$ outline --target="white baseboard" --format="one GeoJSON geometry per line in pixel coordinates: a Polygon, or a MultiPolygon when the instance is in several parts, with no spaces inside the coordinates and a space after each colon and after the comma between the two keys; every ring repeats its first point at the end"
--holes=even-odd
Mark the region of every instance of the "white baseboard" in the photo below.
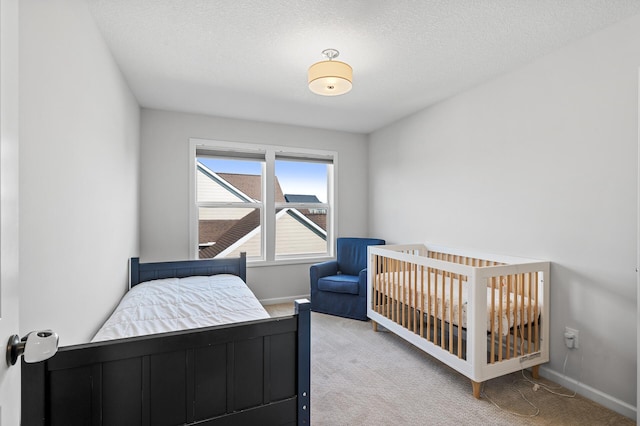
{"type": "Polygon", "coordinates": [[[540,370],[540,375],[547,379],[552,381],[583,396],[620,414],[637,421],[637,408],[629,404],[603,392],[548,368],[541,365],[540,370]]]}
{"type": "Polygon", "coordinates": [[[286,303],[292,303],[296,300],[301,299],[310,299],[310,294],[305,294],[307,295],[289,296],[291,297],[275,298],[265,299],[259,300],[261,304],[265,306],[270,305],[286,303]]]}

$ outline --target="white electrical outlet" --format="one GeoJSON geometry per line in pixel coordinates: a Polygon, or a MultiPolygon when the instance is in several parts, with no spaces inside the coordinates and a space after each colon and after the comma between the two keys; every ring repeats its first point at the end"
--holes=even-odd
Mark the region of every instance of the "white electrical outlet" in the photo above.
{"type": "Polygon", "coordinates": [[[569,327],[565,327],[565,331],[564,335],[565,341],[566,346],[571,349],[575,349],[579,348],[579,331],[575,329],[569,327]],[[572,338],[570,337],[573,336],[572,338]]]}

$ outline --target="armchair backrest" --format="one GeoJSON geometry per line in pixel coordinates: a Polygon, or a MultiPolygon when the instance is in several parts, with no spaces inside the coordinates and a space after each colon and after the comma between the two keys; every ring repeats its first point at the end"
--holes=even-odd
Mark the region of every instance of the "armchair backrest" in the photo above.
{"type": "Polygon", "coordinates": [[[337,238],[337,254],[338,270],[342,273],[348,275],[358,275],[361,270],[366,268],[367,264],[367,247],[373,245],[384,245],[386,240],[370,238],[337,238]]]}

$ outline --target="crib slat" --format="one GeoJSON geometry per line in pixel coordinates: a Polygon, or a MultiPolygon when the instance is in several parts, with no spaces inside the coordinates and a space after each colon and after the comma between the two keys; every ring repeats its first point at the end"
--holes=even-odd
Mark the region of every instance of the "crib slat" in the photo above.
{"type": "Polygon", "coordinates": [[[434,323],[433,328],[433,343],[439,346],[439,340],[438,335],[439,337],[438,322],[437,320],[438,316],[438,312],[440,308],[438,301],[438,296],[439,290],[438,286],[439,274],[439,270],[433,268],[434,274],[434,291],[433,304],[434,308],[433,313],[433,319],[434,323]]]}
{"type": "Polygon", "coordinates": [[[521,275],[519,274],[515,276],[517,287],[517,291],[515,309],[516,318],[515,316],[516,325],[515,323],[514,327],[517,333],[516,338],[517,345],[516,348],[516,357],[524,354],[522,350],[522,336],[520,324],[521,322],[521,312],[522,298],[521,300],[522,288],[521,275]]]}
{"type": "Polygon", "coordinates": [[[405,279],[405,297],[403,306],[405,307],[405,314],[407,318],[407,329],[411,331],[411,284],[414,282],[411,278],[411,263],[405,262],[405,270],[404,274],[406,278],[405,279]]]}
{"type": "Polygon", "coordinates": [[[386,305],[386,314],[387,318],[391,318],[392,294],[393,290],[392,283],[391,259],[387,258],[386,261],[386,276],[387,280],[386,287],[387,300],[386,305]]]}
{"type": "Polygon", "coordinates": [[[412,272],[414,277],[413,290],[413,332],[416,333],[418,332],[418,313],[419,309],[418,302],[418,265],[413,264],[412,272]]]}
{"type": "Polygon", "coordinates": [[[394,259],[392,268],[395,278],[393,281],[394,288],[393,307],[393,321],[396,322],[398,317],[397,314],[398,289],[399,281],[399,271],[398,267],[399,261],[396,259],[394,259]]]}
{"type": "Polygon", "coordinates": [[[420,324],[420,336],[424,338],[424,322],[423,318],[425,313],[425,309],[424,305],[425,299],[424,294],[425,296],[424,289],[424,266],[420,265],[420,302],[420,310],[419,314],[420,324]]]}
{"type": "Polygon", "coordinates": [[[386,275],[385,264],[386,258],[382,256],[379,260],[380,266],[380,272],[381,280],[380,285],[381,293],[379,299],[380,305],[379,312],[381,315],[385,315],[385,311],[386,307],[388,293],[385,290],[385,286],[388,281],[388,276],[386,275]]]}
{"type": "Polygon", "coordinates": [[[411,316],[410,312],[411,306],[410,295],[411,291],[412,281],[411,277],[409,273],[410,269],[410,263],[404,261],[404,276],[406,277],[405,296],[405,300],[403,306],[405,310],[406,322],[406,328],[410,330],[411,328],[411,316]]]}
{"type": "Polygon", "coordinates": [[[387,272],[385,267],[386,263],[386,257],[381,257],[381,269],[380,273],[381,277],[381,292],[382,290],[381,298],[381,302],[380,311],[381,315],[387,316],[385,311],[387,303],[388,293],[385,288],[386,284],[387,284],[388,280],[387,272]]]}
{"type": "Polygon", "coordinates": [[[411,286],[412,282],[410,273],[411,271],[411,264],[405,261],[405,269],[404,273],[405,277],[405,297],[403,300],[403,305],[402,305],[405,309],[405,314],[407,318],[407,329],[411,331],[411,286]]]}
{"type": "Polygon", "coordinates": [[[406,284],[405,281],[405,275],[404,262],[400,262],[398,266],[399,266],[400,270],[400,278],[401,280],[398,285],[398,290],[400,294],[398,295],[398,299],[400,303],[398,306],[398,314],[400,315],[398,323],[404,327],[404,306],[406,302],[404,296],[404,288],[406,284]]]}
{"type": "Polygon", "coordinates": [[[378,254],[376,257],[377,270],[378,272],[377,274],[379,278],[378,281],[378,296],[377,303],[378,307],[377,311],[379,314],[383,314],[384,294],[384,276],[385,278],[382,262],[384,258],[381,258],[378,254]]]}
{"type": "Polygon", "coordinates": [[[446,280],[445,275],[446,275],[445,271],[440,271],[438,272],[442,272],[441,289],[441,313],[439,317],[440,319],[440,345],[442,349],[446,349],[445,338],[445,304],[446,300],[445,293],[445,284],[446,280]]]}
{"type": "Polygon", "coordinates": [[[521,316],[520,314],[520,319],[519,323],[520,327],[520,334],[521,342],[520,340],[521,347],[520,351],[521,355],[525,355],[525,350],[524,346],[525,346],[526,337],[524,334],[523,324],[524,326],[525,304],[524,291],[525,287],[524,278],[524,274],[519,274],[518,276],[521,283],[521,291],[520,298],[521,296],[520,310],[521,316]]]}
{"type": "Polygon", "coordinates": [[[398,324],[402,323],[401,313],[402,315],[402,281],[401,283],[402,277],[402,271],[401,266],[402,262],[398,260],[396,266],[398,279],[397,280],[397,287],[396,310],[396,320],[398,324]]]}
{"type": "Polygon", "coordinates": [[[402,282],[403,277],[402,274],[402,262],[398,260],[397,265],[398,277],[398,285],[397,290],[398,288],[397,301],[397,309],[396,316],[398,324],[402,324],[402,282]]]}
{"type": "Polygon", "coordinates": [[[378,313],[384,316],[384,295],[386,294],[384,291],[385,280],[384,261],[384,257],[380,256],[378,260],[379,268],[378,272],[380,277],[379,287],[380,291],[378,302],[379,300],[379,308],[378,313]]]}
{"type": "Polygon", "coordinates": [[[440,336],[441,334],[439,328],[439,324],[438,320],[439,316],[439,310],[441,309],[439,301],[440,286],[438,284],[440,280],[439,276],[441,271],[434,269],[434,287],[435,291],[434,296],[434,310],[433,314],[434,326],[434,342],[436,345],[440,345],[440,336]]]}
{"type": "Polygon", "coordinates": [[[491,308],[490,306],[489,311],[490,324],[489,328],[491,331],[491,340],[490,338],[491,346],[491,364],[495,363],[496,339],[495,321],[496,309],[496,277],[491,277],[491,308]]]}
{"type": "Polygon", "coordinates": [[[374,297],[372,302],[374,311],[379,313],[379,290],[380,276],[378,266],[378,255],[373,255],[374,272],[374,280],[373,284],[374,288],[373,293],[374,297]]]}
{"type": "Polygon", "coordinates": [[[459,358],[462,358],[462,328],[463,321],[462,316],[463,305],[462,298],[462,276],[458,275],[458,340],[457,345],[458,343],[458,349],[457,354],[459,358]]]}
{"type": "Polygon", "coordinates": [[[528,305],[527,306],[527,315],[526,324],[528,324],[527,329],[527,343],[528,353],[532,353],[532,328],[531,324],[532,312],[532,293],[531,284],[532,286],[531,272],[526,275],[528,281],[527,286],[528,305]]]}
{"type": "Polygon", "coordinates": [[[394,272],[393,269],[393,265],[394,259],[387,259],[387,280],[388,278],[387,287],[387,294],[389,295],[387,305],[387,318],[393,319],[393,305],[394,291],[395,286],[393,276],[394,272]]]}
{"type": "Polygon", "coordinates": [[[535,309],[533,314],[533,318],[529,321],[533,322],[533,327],[535,338],[535,342],[533,346],[533,350],[537,352],[538,350],[538,346],[540,342],[540,332],[538,328],[538,315],[540,315],[540,312],[538,308],[540,305],[540,300],[538,296],[538,282],[539,277],[537,272],[534,272],[535,284],[535,300],[536,298],[535,309]]]}
{"type": "Polygon", "coordinates": [[[386,299],[385,308],[385,316],[390,319],[391,317],[392,289],[392,282],[391,260],[390,258],[385,258],[385,275],[386,279],[385,288],[386,299]]]}
{"type": "Polygon", "coordinates": [[[375,311],[377,312],[377,308],[378,304],[377,302],[378,298],[378,287],[379,277],[377,267],[376,268],[377,262],[377,256],[375,255],[374,254],[373,258],[374,278],[372,285],[373,285],[373,293],[372,304],[371,308],[375,311]]]}
{"type": "Polygon", "coordinates": [[[427,340],[433,343],[435,343],[432,335],[431,328],[432,307],[431,286],[431,282],[432,268],[428,267],[427,270],[427,306],[426,315],[427,325],[426,329],[427,336],[427,340]]]}
{"type": "Polygon", "coordinates": [[[406,262],[403,262],[403,270],[405,278],[405,283],[403,303],[403,322],[406,316],[406,328],[410,330],[411,328],[410,303],[411,281],[411,277],[409,273],[410,267],[410,263],[406,262]]]}
{"type": "Polygon", "coordinates": [[[393,295],[393,282],[391,266],[392,259],[386,257],[386,276],[387,280],[386,287],[387,300],[386,307],[386,314],[387,318],[391,319],[392,311],[391,311],[393,295]]]}
{"type": "Polygon", "coordinates": [[[388,270],[387,264],[388,264],[388,257],[383,257],[382,261],[383,281],[382,285],[384,293],[383,299],[382,314],[386,317],[388,317],[388,310],[389,296],[388,285],[389,281],[388,270]]]}
{"type": "Polygon", "coordinates": [[[388,280],[388,290],[389,300],[387,305],[387,309],[388,313],[387,314],[388,318],[393,319],[394,290],[395,286],[395,280],[392,275],[395,273],[393,269],[394,261],[393,259],[388,259],[387,265],[388,269],[387,276],[388,280]]]}
{"type": "Polygon", "coordinates": [[[371,305],[371,308],[375,310],[374,311],[378,312],[378,298],[379,294],[378,290],[379,280],[379,272],[377,266],[378,259],[376,254],[373,257],[374,272],[373,291],[372,307],[371,305]]]}
{"type": "Polygon", "coordinates": [[[405,314],[407,318],[406,324],[406,328],[410,330],[412,325],[411,318],[411,290],[413,282],[412,278],[410,274],[411,268],[411,264],[405,261],[405,277],[407,277],[407,286],[405,292],[406,301],[405,304],[405,314]]]}
{"type": "Polygon", "coordinates": [[[413,332],[416,333],[418,332],[418,313],[419,309],[418,302],[418,264],[412,264],[412,272],[414,289],[413,294],[412,308],[413,318],[413,332]]]}
{"type": "MultiPolygon", "coordinates": [[[[503,332],[503,320],[502,322],[503,314],[503,290],[502,281],[503,277],[501,275],[498,279],[498,288],[499,292],[498,299],[499,297],[498,316],[498,337],[497,341],[501,343],[503,332]]],[[[502,361],[503,357],[503,349],[502,344],[498,344],[498,361],[502,361]]]]}
{"type": "MultiPolygon", "coordinates": [[[[512,290],[512,275],[509,275],[506,277],[507,281],[507,295],[508,295],[506,303],[507,319],[509,326],[512,322],[511,304],[512,290]]],[[[511,349],[511,338],[510,340],[511,334],[510,330],[506,336],[506,359],[510,359],[511,349]]]]}
{"type": "Polygon", "coordinates": [[[516,274],[514,278],[516,285],[517,290],[515,302],[514,307],[514,329],[516,333],[515,339],[516,345],[516,351],[515,355],[516,357],[524,354],[523,350],[522,339],[522,331],[521,324],[522,320],[521,316],[522,300],[522,278],[520,274],[516,274]]]}
{"type": "Polygon", "coordinates": [[[431,268],[432,274],[433,274],[432,283],[433,288],[432,305],[430,305],[431,311],[432,309],[431,315],[433,322],[432,338],[434,344],[438,345],[438,336],[439,332],[437,328],[438,327],[437,316],[438,311],[439,307],[438,302],[438,273],[439,273],[437,269],[431,268]]]}
{"type": "Polygon", "coordinates": [[[396,275],[397,273],[396,288],[397,291],[396,296],[396,322],[401,325],[401,289],[402,285],[401,281],[402,277],[401,268],[401,261],[397,260],[396,263],[396,275]]]}
{"type": "Polygon", "coordinates": [[[519,301],[518,294],[519,294],[518,290],[517,275],[514,275],[513,278],[514,291],[513,304],[514,320],[513,329],[513,357],[518,357],[518,341],[517,337],[518,329],[518,324],[517,320],[518,314],[518,299],[519,301]]]}
{"type": "Polygon", "coordinates": [[[454,326],[453,321],[454,315],[453,308],[454,302],[453,279],[454,279],[453,274],[449,274],[450,289],[449,294],[450,303],[449,310],[449,352],[453,354],[454,330],[454,326]]]}
{"type": "Polygon", "coordinates": [[[379,300],[379,308],[378,312],[382,315],[384,315],[384,311],[386,303],[386,293],[384,289],[386,278],[387,277],[385,274],[386,272],[384,268],[384,264],[385,258],[381,256],[378,260],[379,264],[379,268],[380,279],[379,286],[380,292],[378,302],[379,300]]]}
{"type": "Polygon", "coordinates": [[[410,266],[409,262],[403,262],[403,274],[405,278],[404,294],[403,303],[403,319],[406,323],[406,328],[410,330],[411,328],[410,303],[411,279],[410,275],[408,273],[410,266]]]}

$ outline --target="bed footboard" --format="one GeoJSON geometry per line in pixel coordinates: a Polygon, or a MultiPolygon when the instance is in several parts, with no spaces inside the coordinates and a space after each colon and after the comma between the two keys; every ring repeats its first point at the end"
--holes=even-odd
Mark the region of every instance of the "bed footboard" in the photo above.
{"type": "Polygon", "coordinates": [[[310,424],[310,305],[307,300],[296,301],[296,314],[291,316],[192,330],[66,347],[61,348],[54,357],[42,363],[30,364],[22,363],[22,425],[120,425],[124,424],[165,425],[206,423],[211,425],[248,424],[310,424]]]}

